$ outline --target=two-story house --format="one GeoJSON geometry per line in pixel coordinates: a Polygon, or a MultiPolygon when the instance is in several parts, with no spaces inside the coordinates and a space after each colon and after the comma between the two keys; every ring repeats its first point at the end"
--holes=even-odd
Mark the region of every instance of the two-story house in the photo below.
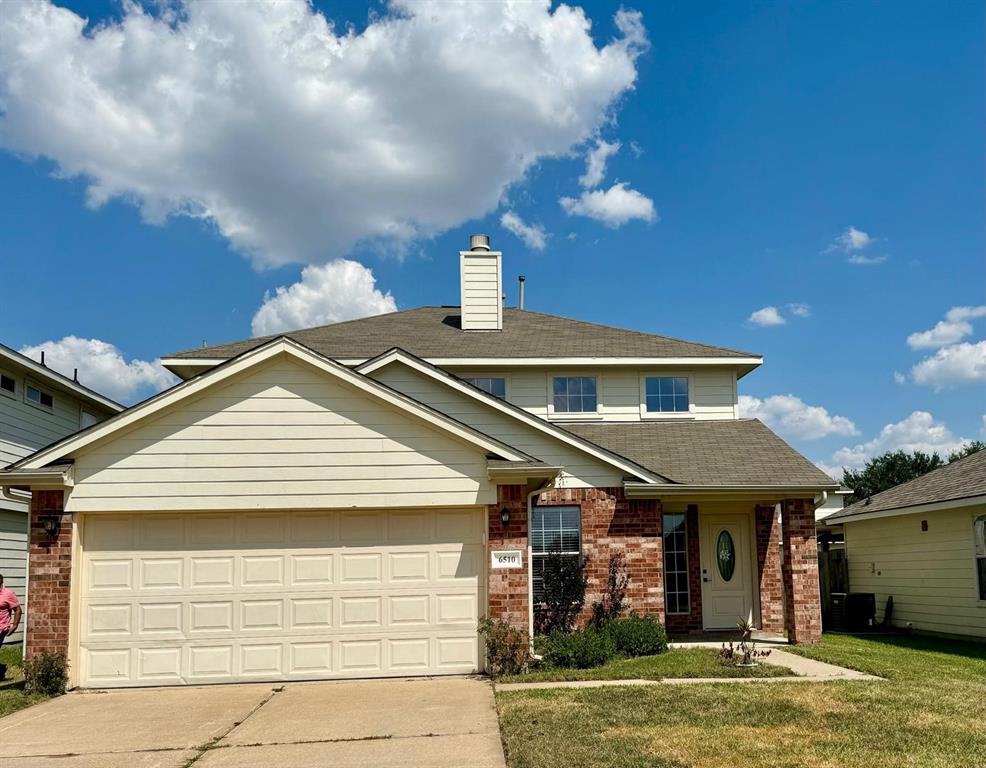
{"type": "Polygon", "coordinates": [[[758,355],[503,306],[502,256],[477,235],[460,255],[461,306],[423,308],[173,354],[164,363],[185,381],[100,424],[23,459],[0,474],[0,484],[34,491],[31,565],[68,587],[31,581],[35,608],[28,624],[28,651],[67,651],[75,685],[103,686],[468,673],[483,669],[477,618],[488,614],[529,629],[548,552],[586,561],[590,604],[602,592],[611,555],[625,557],[632,609],[662,617],[672,632],[729,628],[748,616],[764,630],[787,631],[791,642],[815,642],[820,634],[814,508],[836,484],[759,422],[737,417],[737,382],[763,362],[758,355]]]}
{"type": "MultiPolygon", "coordinates": [[[[0,344],[0,467],[12,463],[64,437],[103,420],[123,410],[123,406],[31,359],[5,346],[0,344]]],[[[3,576],[5,586],[11,588],[26,608],[27,544],[29,493],[6,490],[0,497],[0,572],[3,576]]],[[[21,640],[21,628],[7,642],[21,640]]]]}

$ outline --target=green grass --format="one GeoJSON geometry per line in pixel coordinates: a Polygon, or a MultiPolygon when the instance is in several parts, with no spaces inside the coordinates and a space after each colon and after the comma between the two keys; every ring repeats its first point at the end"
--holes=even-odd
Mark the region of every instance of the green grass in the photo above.
{"type": "Polygon", "coordinates": [[[774,677],[794,674],[789,669],[767,663],[749,670],[723,666],[719,661],[718,650],[705,648],[687,649],[671,649],[659,655],[614,660],[602,666],[589,669],[536,669],[522,675],[506,676],[497,679],[498,683],[592,680],[649,679],[712,677],[722,678],[743,677],[774,677]]]}
{"type": "Polygon", "coordinates": [[[21,647],[17,645],[0,649],[0,663],[8,665],[6,682],[0,682],[0,718],[22,709],[45,700],[44,696],[30,696],[24,693],[21,647]]]}
{"type": "Polygon", "coordinates": [[[885,637],[866,638],[826,635],[817,647],[790,649],[807,656],[886,677],[886,681],[843,681],[827,683],[777,683],[769,685],[707,685],[497,692],[496,698],[510,768],[552,768],[556,766],[639,768],[844,768],[944,768],[986,765],[986,645],[925,639],[885,637]]]}

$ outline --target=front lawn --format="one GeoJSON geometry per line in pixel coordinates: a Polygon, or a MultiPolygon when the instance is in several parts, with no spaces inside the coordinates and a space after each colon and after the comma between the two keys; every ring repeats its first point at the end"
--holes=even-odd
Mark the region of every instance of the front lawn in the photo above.
{"type": "Polygon", "coordinates": [[[0,662],[7,665],[7,680],[0,683],[0,717],[7,715],[44,700],[44,696],[27,696],[23,690],[23,679],[21,649],[20,645],[0,648],[0,662]]]}
{"type": "Polygon", "coordinates": [[[769,685],[708,685],[535,690],[496,693],[504,742],[510,768],[552,768],[556,766],[614,766],[622,768],[724,768],[740,765],[752,768],[899,768],[945,768],[986,765],[986,645],[916,638],[825,636],[819,646],[791,649],[816,659],[887,677],[886,681],[842,681],[822,683],[777,683],[769,685]]]}
{"type": "Polygon", "coordinates": [[[766,663],[751,669],[728,667],[720,664],[718,650],[706,648],[672,649],[658,655],[614,660],[598,667],[586,669],[566,669],[562,668],[536,669],[521,675],[505,676],[498,679],[497,683],[591,680],[646,679],[725,677],[770,677],[792,675],[791,669],[766,663]]]}

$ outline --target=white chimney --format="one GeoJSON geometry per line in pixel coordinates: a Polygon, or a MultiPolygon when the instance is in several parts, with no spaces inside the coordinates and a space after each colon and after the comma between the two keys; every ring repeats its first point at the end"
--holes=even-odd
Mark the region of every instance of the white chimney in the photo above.
{"type": "Polygon", "coordinates": [[[491,251],[489,236],[479,234],[470,236],[470,250],[460,252],[461,302],[461,326],[464,331],[501,331],[503,326],[501,252],[491,251]]]}

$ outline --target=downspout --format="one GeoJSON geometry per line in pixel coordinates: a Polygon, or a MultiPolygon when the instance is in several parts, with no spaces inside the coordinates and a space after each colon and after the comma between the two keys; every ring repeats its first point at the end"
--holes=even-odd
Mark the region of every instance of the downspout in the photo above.
{"type": "Polygon", "coordinates": [[[24,503],[29,505],[31,500],[31,493],[16,490],[9,486],[2,486],[0,489],[4,498],[17,503],[24,503]]]}
{"type": "Polygon", "coordinates": [[[533,575],[533,567],[532,550],[530,534],[533,517],[533,508],[535,498],[545,492],[554,488],[558,476],[555,476],[536,489],[527,494],[527,518],[528,526],[527,545],[526,549],[527,557],[528,583],[528,613],[529,635],[531,646],[531,655],[535,656],[533,647],[534,633],[533,575]]]}
{"type": "Polygon", "coordinates": [[[820,495],[814,498],[814,505],[816,509],[826,503],[828,496],[828,492],[824,490],[820,492],[820,495]]]}

